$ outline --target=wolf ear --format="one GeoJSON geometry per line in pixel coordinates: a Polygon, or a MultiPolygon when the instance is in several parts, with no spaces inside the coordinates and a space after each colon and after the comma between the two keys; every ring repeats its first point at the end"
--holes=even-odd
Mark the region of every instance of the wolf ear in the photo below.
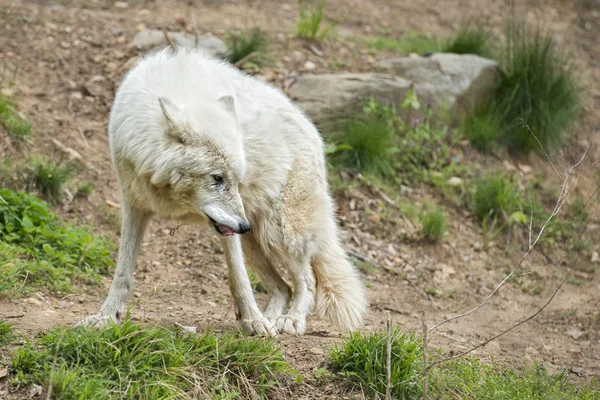
{"type": "Polygon", "coordinates": [[[218,102],[223,105],[228,112],[234,116],[236,116],[235,108],[235,104],[234,97],[230,95],[224,95],[218,99],[218,102]]]}
{"type": "Polygon", "coordinates": [[[173,127],[177,125],[178,121],[181,121],[181,109],[174,103],[169,99],[165,97],[159,97],[158,100],[162,111],[170,127],[173,127]]]}

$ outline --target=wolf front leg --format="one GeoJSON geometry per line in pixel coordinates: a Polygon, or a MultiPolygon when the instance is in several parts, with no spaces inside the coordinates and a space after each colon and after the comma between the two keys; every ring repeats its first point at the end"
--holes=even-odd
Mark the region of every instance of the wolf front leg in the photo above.
{"type": "Polygon", "coordinates": [[[236,317],[240,323],[242,330],[248,334],[256,334],[264,336],[272,337],[276,336],[277,332],[274,326],[268,319],[263,316],[258,307],[254,298],[250,281],[245,266],[241,242],[239,234],[232,236],[223,238],[223,244],[228,270],[229,285],[233,296],[236,312],[236,317]]]}
{"type": "Polygon", "coordinates": [[[78,322],[76,326],[96,327],[100,328],[106,326],[112,321],[119,323],[125,314],[127,299],[133,288],[133,274],[140,245],[151,215],[149,212],[139,210],[130,206],[123,200],[121,239],[116,269],[108,295],[98,314],[91,315],[78,322]]]}

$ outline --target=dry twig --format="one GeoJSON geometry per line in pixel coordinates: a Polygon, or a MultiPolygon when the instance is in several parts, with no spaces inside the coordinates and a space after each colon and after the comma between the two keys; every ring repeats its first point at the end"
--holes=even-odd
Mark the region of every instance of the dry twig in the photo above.
{"type": "Polygon", "coordinates": [[[385,396],[386,400],[391,400],[391,324],[392,326],[391,319],[391,315],[389,311],[386,312],[387,318],[387,335],[386,358],[386,394],[385,396]]]}

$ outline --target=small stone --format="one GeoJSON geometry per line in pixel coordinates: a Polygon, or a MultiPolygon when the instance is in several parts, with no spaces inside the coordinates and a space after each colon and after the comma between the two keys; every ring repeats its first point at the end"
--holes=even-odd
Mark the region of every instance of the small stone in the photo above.
{"type": "Polygon", "coordinates": [[[135,293],[134,291],[134,297],[139,298],[143,295],[141,293],[136,291],[135,293]]]}
{"type": "Polygon", "coordinates": [[[460,186],[462,183],[462,179],[458,177],[451,177],[447,182],[450,186],[455,187],[460,186]]]}
{"type": "Polygon", "coordinates": [[[42,306],[43,304],[40,300],[33,298],[29,298],[25,299],[25,302],[38,306],[42,306]]]}
{"type": "Polygon", "coordinates": [[[599,261],[600,261],[600,256],[598,251],[594,251],[592,254],[591,258],[591,262],[596,263],[599,261]]]}
{"type": "Polygon", "coordinates": [[[313,354],[318,355],[324,355],[325,353],[326,352],[322,349],[317,347],[313,347],[308,350],[313,354]]]}
{"type": "Polygon", "coordinates": [[[8,368],[0,368],[0,378],[6,377],[8,374],[8,368]]]}
{"type": "Polygon", "coordinates": [[[474,242],[473,245],[473,249],[478,252],[482,250],[482,246],[481,242],[474,242]]]}
{"type": "Polygon", "coordinates": [[[577,340],[584,335],[583,334],[585,333],[578,329],[573,327],[574,328],[570,328],[567,330],[567,334],[572,338],[576,340],[577,340]]]}
{"type": "Polygon", "coordinates": [[[108,73],[115,71],[118,67],[117,63],[114,62],[110,62],[106,64],[105,69],[108,73]]]}
{"type": "Polygon", "coordinates": [[[54,23],[50,22],[46,22],[45,26],[50,29],[53,30],[55,30],[59,27],[54,23]]]}
{"type": "Polygon", "coordinates": [[[146,25],[142,23],[136,25],[136,30],[139,32],[141,32],[145,30],[146,29],[146,25]]]}
{"type": "Polygon", "coordinates": [[[138,11],[138,15],[143,16],[151,15],[149,14],[151,13],[149,9],[142,9],[138,11]]]}
{"type": "Polygon", "coordinates": [[[158,261],[154,261],[152,264],[152,266],[156,267],[160,267],[161,265],[162,264],[158,261]]]}
{"type": "Polygon", "coordinates": [[[114,5],[116,8],[125,9],[129,8],[129,4],[126,2],[122,1],[118,1],[114,3],[114,5]]]}
{"type": "Polygon", "coordinates": [[[518,168],[526,175],[528,175],[532,173],[533,172],[533,168],[531,166],[523,164],[518,164],[518,168]]]}
{"type": "Polygon", "coordinates": [[[316,64],[314,62],[310,61],[306,61],[304,65],[304,68],[308,71],[314,71],[312,70],[316,69],[316,64]]]}
{"type": "Polygon", "coordinates": [[[374,223],[379,223],[381,221],[381,217],[378,215],[377,214],[373,214],[368,217],[369,220],[374,223]]]}

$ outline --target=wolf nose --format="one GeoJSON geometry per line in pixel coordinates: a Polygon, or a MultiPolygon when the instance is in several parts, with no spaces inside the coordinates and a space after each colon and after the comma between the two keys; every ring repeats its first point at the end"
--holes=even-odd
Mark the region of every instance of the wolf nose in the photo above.
{"type": "Polygon", "coordinates": [[[249,231],[250,231],[251,227],[252,226],[248,223],[240,223],[238,228],[238,232],[239,234],[243,234],[249,231]]]}

